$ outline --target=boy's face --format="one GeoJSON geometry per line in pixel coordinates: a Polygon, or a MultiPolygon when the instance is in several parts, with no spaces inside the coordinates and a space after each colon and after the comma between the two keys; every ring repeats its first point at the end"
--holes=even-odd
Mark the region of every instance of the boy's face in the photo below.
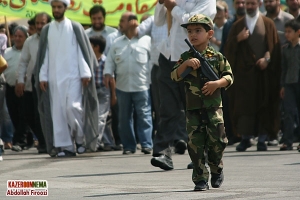
{"type": "Polygon", "coordinates": [[[223,10],[217,9],[217,11],[216,15],[214,19],[217,20],[224,20],[226,18],[226,14],[225,10],[223,10]]]}
{"type": "Polygon", "coordinates": [[[28,32],[29,36],[30,36],[36,33],[36,29],[35,25],[29,25],[28,28],[28,32]]]}
{"type": "Polygon", "coordinates": [[[299,36],[300,30],[296,31],[290,27],[286,27],[285,30],[285,36],[287,40],[287,41],[292,42],[296,40],[298,40],[299,36]]]}
{"type": "Polygon", "coordinates": [[[97,45],[95,45],[91,43],[92,48],[95,54],[97,54],[98,51],[99,53],[99,46],[97,45]]]}
{"type": "Polygon", "coordinates": [[[192,45],[197,46],[203,45],[208,43],[210,38],[211,38],[213,34],[213,30],[206,31],[201,24],[192,24],[187,26],[188,37],[192,45]]]}

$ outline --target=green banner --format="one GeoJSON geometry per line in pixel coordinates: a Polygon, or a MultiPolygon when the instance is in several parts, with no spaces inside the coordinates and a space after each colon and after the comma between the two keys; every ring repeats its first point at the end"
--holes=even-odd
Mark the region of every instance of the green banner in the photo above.
{"type": "MultiPolygon", "coordinates": [[[[89,9],[94,5],[102,5],[106,10],[107,14],[105,23],[110,26],[118,26],[119,20],[122,14],[127,11],[130,11],[137,14],[139,19],[140,19],[142,15],[147,13],[152,14],[154,13],[154,10],[157,0],[71,0],[71,3],[66,13],[66,16],[71,19],[79,22],[83,24],[90,24],[89,9]]],[[[0,0],[0,15],[4,15],[9,16],[23,18],[29,18],[33,17],[36,13],[44,11],[52,16],[51,7],[47,0],[0,0]]]]}

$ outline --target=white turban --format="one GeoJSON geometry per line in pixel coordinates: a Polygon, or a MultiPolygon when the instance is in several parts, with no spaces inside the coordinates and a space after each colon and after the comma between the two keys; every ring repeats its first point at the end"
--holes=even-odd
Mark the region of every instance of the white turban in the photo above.
{"type": "Polygon", "coordinates": [[[67,5],[67,8],[70,4],[70,0],[48,0],[48,1],[50,5],[52,1],[59,1],[67,5]]]}

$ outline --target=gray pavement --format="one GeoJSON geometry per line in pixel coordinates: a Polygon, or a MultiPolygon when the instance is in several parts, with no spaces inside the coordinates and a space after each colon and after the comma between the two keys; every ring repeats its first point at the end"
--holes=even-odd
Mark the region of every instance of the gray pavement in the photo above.
{"type": "Polygon", "coordinates": [[[151,155],[145,155],[138,151],[133,155],[122,155],[120,151],[88,153],[72,158],[51,158],[46,155],[39,155],[35,149],[27,150],[19,153],[8,150],[3,156],[3,160],[0,164],[0,200],[5,199],[51,199],[55,200],[64,199],[118,199],[127,200],[141,199],[145,200],[160,199],[168,199],[172,200],[177,199],[252,199],[266,199],[279,200],[300,199],[300,154],[297,150],[280,152],[278,147],[269,147],[268,151],[264,152],[257,152],[254,146],[245,152],[235,152],[235,146],[228,146],[224,155],[224,169],[225,181],[220,189],[213,189],[203,192],[194,192],[191,177],[192,170],[185,169],[190,160],[188,154],[182,155],[174,155],[173,160],[175,169],[171,171],[164,171],[158,168],[153,167],[150,163],[151,155]],[[7,180],[47,180],[49,185],[48,190],[48,197],[6,197],[7,180]]]}

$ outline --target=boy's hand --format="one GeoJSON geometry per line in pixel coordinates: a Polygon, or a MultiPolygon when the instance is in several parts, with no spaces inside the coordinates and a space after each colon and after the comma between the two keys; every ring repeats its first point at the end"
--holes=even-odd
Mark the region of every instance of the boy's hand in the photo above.
{"type": "Polygon", "coordinates": [[[190,59],[189,59],[184,62],[187,67],[192,67],[194,71],[195,70],[197,69],[200,68],[201,64],[199,60],[196,58],[192,58],[190,59]]]}
{"type": "Polygon", "coordinates": [[[212,95],[217,88],[219,88],[219,86],[218,82],[214,81],[208,81],[210,82],[206,82],[202,89],[202,93],[206,96],[212,95]]]}
{"type": "Polygon", "coordinates": [[[106,88],[110,88],[110,79],[112,78],[111,75],[107,74],[105,74],[104,78],[103,82],[104,80],[104,84],[106,88]]]}
{"type": "Polygon", "coordinates": [[[282,87],[280,91],[280,98],[283,99],[284,97],[284,90],[285,92],[284,87],[282,87]]]}

